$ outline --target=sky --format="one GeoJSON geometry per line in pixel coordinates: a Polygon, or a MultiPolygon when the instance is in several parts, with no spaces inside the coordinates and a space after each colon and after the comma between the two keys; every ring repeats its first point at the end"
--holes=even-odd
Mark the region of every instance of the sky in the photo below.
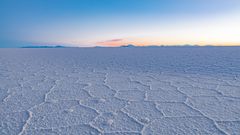
{"type": "Polygon", "coordinates": [[[20,0],[0,0],[0,47],[16,47],[34,45],[59,45],[79,47],[104,46],[117,46],[131,44],[142,46],[153,45],[210,45],[227,46],[240,45],[240,0],[20,0]]]}

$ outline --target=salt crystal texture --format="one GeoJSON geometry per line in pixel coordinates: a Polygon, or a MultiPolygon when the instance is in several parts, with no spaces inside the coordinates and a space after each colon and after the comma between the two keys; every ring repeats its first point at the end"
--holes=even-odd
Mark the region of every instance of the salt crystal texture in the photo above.
{"type": "Polygon", "coordinates": [[[64,135],[68,134],[77,135],[96,135],[100,134],[113,135],[160,135],[165,134],[172,135],[177,134],[181,135],[188,134],[239,134],[240,128],[240,47],[133,47],[129,48],[84,48],[46,49],[0,49],[0,135],[32,135],[53,134],[64,135]]]}

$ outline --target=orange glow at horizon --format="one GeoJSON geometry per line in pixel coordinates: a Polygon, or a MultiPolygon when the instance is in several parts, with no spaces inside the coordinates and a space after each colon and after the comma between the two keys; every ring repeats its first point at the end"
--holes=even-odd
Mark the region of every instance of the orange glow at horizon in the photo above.
{"type": "Polygon", "coordinates": [[[183,45],[195,45],[204,46],[208,45],[217,46],[240,46],[240,41],[238,42],[228,42],[220,41],[220,39],[218,43],[217,39],[215,42],[214,40],[210,42],[208,41],[204,41],[204,40],[196,42],[192,41],[184,40],[176,40],[172,38],[171,39],[173,40],[167,39],[163,40],[162,38],[135,38],[133,39],[129,39],[118,41],[104,42],[100,42],[96,43],[96,45],[105,46],[113,47],[117,47],[119,46],[131,44],[137,46],[148,46],[155,45],[159,46],[164,45],[168,46],[183,45]]]}
{"type": "Polygon", "coordinates": [[[124,43],[117,42],[119,43],[114,42],[113,43],[99,44],[97,44],[97,45],[109,47],[118,47],[123,45],[127,45],[131,44],[137,46],[149,46],[153,45],[160,46],[162,45],[167,46],[174,46],[178,45],[176,46],[180,45],[178,46],[185,45],[192,45],[205,46],[209,45],[214,46],[240,46],[240,43],[216,43],[212,44],[202,43],[196,44],[198,43],[193,44],[185,43],[172,43],[170,44],[161,42],[159,43],[151,43],[147,42],[149,43],[144,42],[146,43],[142,42],[122,42],[124,43]]]}

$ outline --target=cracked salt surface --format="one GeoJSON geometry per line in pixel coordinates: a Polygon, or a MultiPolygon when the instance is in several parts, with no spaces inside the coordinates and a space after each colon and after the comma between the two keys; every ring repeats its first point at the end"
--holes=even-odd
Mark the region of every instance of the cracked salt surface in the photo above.
{"type": "Polygon", "coordinates": [[[240,135],[240,47],[162,47],[160,48],[90,48],[73,49],[69,48],[63,49],[0,49],[0,135],[65,135],[69,134],[74,135],[142,135],[183,134],[240,135]]]}

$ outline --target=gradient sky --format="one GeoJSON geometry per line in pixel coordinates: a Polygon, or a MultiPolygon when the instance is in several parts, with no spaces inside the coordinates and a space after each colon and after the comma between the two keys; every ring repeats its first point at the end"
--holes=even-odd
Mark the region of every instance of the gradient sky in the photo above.
{"type": "Polygon", "coordinates": [[[240,0],[0,0],[0,47],[9,47],[27,45],[50,45],[83,46],[117,46],[125,44],[146,45],[182,45],[186,44],[199,45],[240,45],[240,0]]]}

